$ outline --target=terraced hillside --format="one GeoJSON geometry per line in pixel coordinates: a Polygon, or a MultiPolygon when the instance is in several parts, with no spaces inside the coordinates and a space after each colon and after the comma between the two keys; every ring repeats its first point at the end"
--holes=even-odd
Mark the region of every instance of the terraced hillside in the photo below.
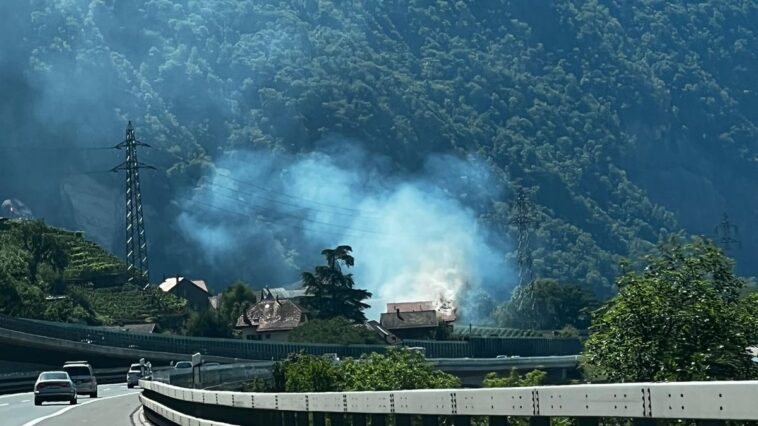
{"type": "Polygon", "coordinates": [[[101,247],[85,239],[83,234],[50,227],[39,221],[19,220],[6,220],[0,223],[0,313],[25,317],[60,321],[110,325],[122,322],[156,322],[163,318],[184,315],[185,301],[153,288],[143,290],[138,286],[126,285],[125,264],[101,247]]]}

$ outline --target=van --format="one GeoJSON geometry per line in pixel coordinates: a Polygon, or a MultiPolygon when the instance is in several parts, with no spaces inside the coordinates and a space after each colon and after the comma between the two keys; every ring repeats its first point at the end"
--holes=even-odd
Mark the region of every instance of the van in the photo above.
{"type": "Polygon", "coordinates": [[[98,384],[92,366],[86,361],[69,361],[64,364],[63,369],[70,377],[76,387],[76,393],[79,395],[88,395],[92,398],[98,398],[98,384]]]}

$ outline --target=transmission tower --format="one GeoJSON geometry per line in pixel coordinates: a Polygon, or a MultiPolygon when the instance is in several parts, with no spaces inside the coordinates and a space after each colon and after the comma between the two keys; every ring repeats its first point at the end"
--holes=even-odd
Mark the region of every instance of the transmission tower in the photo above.
{"type": "Polygon", "coordinates": [[[518,234],[517,261],[519,269],[519,286],[532,280],[533,275],[532,270],[533,261],[531,251],[529,245],[530,230],[537,224],[534,214],[534,207],[527,191],[523,188],[519,188],[509,223],[516,226],[518,234]]]}
{"type": "Polygon", "coordinates": [[[715,227],[715,233],[717,242],[725,252],[729,252],[734,245],[741,248],[741,244],[738,238],[738,230],[737,226],[731,223],[726,213],[724,213],[721,222],[715,227]]]}
{"type": "Polygon", "coordinates": [[[146,165],[138,161],[137,154],[137,146],[149,147],[149,145],[136,140],[134,128],[130,120],[126,129],[126,139],[114,147],[125,152],[125,161],[112,169],[113,172],[126,171],[126,207],[125,211],[126,233],[125,243],[126,247],[126,262],[128,266],[129,283],[134,283],[135,276],[149,286],[149,276],[148,259],[139,174],[139,168],[155,169],[154,167],[146,165]]]}

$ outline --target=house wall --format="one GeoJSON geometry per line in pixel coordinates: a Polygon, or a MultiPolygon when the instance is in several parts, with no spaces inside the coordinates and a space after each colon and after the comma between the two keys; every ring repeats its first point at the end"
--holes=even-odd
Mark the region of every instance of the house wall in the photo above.
{"type": "Polygon", "coordinates": [[[434,331],[435,328],[425,327],[423,328],[416,328],[394,329],[387,329],[401,339],[430,339],[434,331]]]}
{"type": "Polygon", "coordinates": [[[196,309],[206,309],[210,306],[208,299],[209,295],[204,291],[192,283],[183,281],[172,288],[169,292],[177,296],[187,300],[190,306],[196,309]]]}
{"type": "Polygon", "coordinates": [[[278,331],[266,332],[258,333],[253,327],[249,327],[241,330],[241,335],[244,340],[251,340],[267,342],[284,342],[288,341],[289,331],[278,331]]]}

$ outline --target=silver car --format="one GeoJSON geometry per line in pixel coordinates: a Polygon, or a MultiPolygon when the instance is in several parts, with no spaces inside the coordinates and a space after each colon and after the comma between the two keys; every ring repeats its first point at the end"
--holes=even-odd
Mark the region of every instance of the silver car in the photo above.
{"type": "Polygon", "coordinates": [[[146,378],[148,371],[147,367],[139,363],[131,364],[129,371],[127,373],[127,387],[132,388],[138,385],[140,379],[146,378]]]}
{"type": "Polygon", "coordinates": [[[52,371],[50,372],[44,372],[39,375],[34,387],[34,404],[39,405],[47,401],[66,401],[73,405],[77,403],[77,394],[75,385],[66,371],[52,371]]]}
{"type": "Polygon", "coordinates": [[[91,365],[84,361],[73,361],[64,363],[63,371],[67,372],[76,387],[77,394],[82,395],[86,394],[93,398],[98,398],[98,385],[91,365]]]}

